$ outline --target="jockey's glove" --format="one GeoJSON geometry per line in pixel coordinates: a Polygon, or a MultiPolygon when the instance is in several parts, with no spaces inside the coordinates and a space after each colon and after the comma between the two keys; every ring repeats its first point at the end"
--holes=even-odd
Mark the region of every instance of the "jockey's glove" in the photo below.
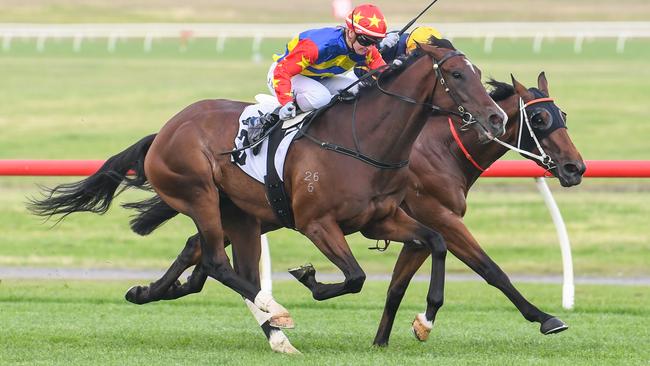
{"type": "Polygon", "coordinates": [[[400,35],[396,32],[391,32],[393,33],[389,33],[380,41],[379,45],[379,49],[387,49],[392,47],[396,45],[400,39],[400,35]]]}
{"type": "Polygon", "coordinates": [[[281,107],[278,114],[281,120],[287,120],[296,116],[297,109],[293,101],[288,102],[288,103],[281,107]]]}

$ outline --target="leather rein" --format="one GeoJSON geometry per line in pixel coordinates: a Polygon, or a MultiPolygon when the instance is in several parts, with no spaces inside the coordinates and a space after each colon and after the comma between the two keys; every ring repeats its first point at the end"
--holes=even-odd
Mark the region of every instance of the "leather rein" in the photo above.
{"type": "MultiPolygon", "coordinates": [[[[452,57],[459,56],[465,56],[462,52],[455,50],[447,53],[438,62],[432,55],[433,61],[433,68],[435,71],[437,79],[452,99],[457,106],[457,111],[444,109],[430,102],[419,102],[413,98],[395,93],[384,89],[380,84],[384,72],[379,74],[375,84],[380,91],[385,94],[411,104],[427,106],[431,109],[431,113],[440,113],[459,116],[463,122],[463,128],[476,122],[475,118],[463,107],[455,93],[448,87],[440,69],[441,65],[452,57]]],[[[302,135],[306,137],[323,148],[329,150],[352,157],[374,167],[381,169],[399,169],[408,165],[409,159],[393,163],[379,161],[361,152],[360,146],[356,134],[356,110],[358,99],[355,99],[352,117],[352,129],[355,146],[355,150],[350,149],[340,145],[320,140],[302,131],[302,135]]],[[[386,68],[381,68],[367,74],[343,90],[346,91],[364,79],[386,68]]],[[[432,93],[432,99],[438,84],[435,83],[432,93]]]]}

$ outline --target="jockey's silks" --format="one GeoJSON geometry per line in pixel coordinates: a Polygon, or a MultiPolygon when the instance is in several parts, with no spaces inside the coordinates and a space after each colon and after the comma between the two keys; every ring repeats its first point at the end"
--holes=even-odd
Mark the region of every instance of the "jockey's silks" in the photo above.
{"type": "Polygon", "coordinates": [[[284,54],[273,56],[277,63],[273,76],[273,86],[279,102],[283,105],[292,100],[293,96],[291,92],[291,77],[300,74],[316,80],[327,78],[343,73],[357,66],[375,69],[385,64],[385,63],[375,46],[369,46],[366,55],[357,55],[353,49],[349,49],[345,40],[345,29],[340,27],[330,27],[318,29],[308,30],[301,33],[287,44],[284,54]]]}

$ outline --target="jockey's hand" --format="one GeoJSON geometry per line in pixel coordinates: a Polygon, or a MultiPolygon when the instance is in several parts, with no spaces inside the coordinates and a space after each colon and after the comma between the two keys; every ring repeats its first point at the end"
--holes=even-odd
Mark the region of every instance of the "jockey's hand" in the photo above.
{"type": "Polygon", "coordinates": [[[379,49],[385,49],[390,48],[396,45],[400,39],[400,35],[396,32],[392,33],[388,33],[380,42],[379,45],[379,49]]]}
{"type": "Polygon", "coordinates": [[[290,101],[281,108],[278,113],[281,120],[287,120],[296,116],[296,109],[297,109],[294,103],[295,102],[290,101]]]}

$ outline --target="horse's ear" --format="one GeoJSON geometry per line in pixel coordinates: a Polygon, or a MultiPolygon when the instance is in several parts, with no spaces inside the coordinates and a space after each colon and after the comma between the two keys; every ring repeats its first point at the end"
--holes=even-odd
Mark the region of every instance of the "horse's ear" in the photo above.
{"type": "Polygon", "coordinates": [[[518,94],[521,96],[525,95],[529,92],[528,91],[525,86],[516,80],[513,74],[509,75],[511,76],[512,84],[517,94],[518,94]]]}
{"type": "Polygon", "coordinates": [[[548,89],[548,83],[544,71],[543,71],[539,74],[538,79],[538,88],[544,93],[548,96],[550,95],[548,89]]]}
{"type": "Polygon", "coordinates": [[[433,53],[438,47],[424,43],[418,43],[416,40],[416,45],[417,49],[420,49],[428,53],[433,53]]]}

